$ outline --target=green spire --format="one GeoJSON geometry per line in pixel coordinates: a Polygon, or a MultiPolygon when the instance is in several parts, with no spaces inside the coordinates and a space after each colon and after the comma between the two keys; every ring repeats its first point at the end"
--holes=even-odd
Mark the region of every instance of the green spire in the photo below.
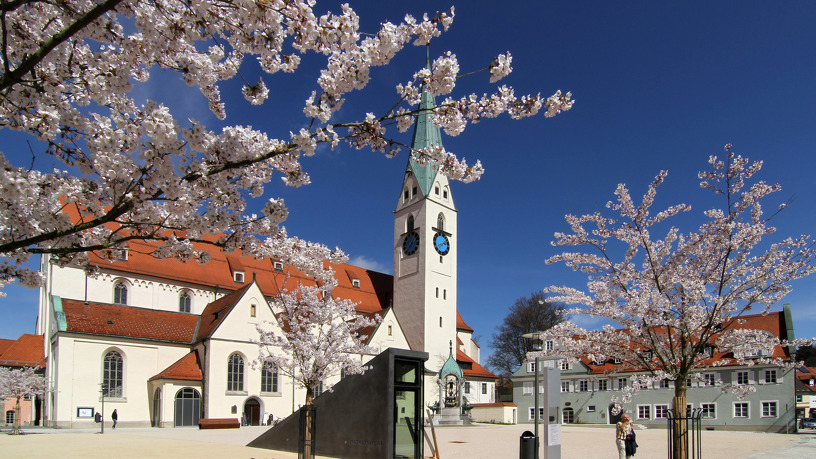
{"type": "MultiPolygon", "coordinates": [[[[431,109],[436,105],[434,96],[430,93],[424,84],[422,88],[420,107],[419,105],[420,113],[417,118],[413,135],[411,147],[415,150],[420,150],[431,145],[442,145],[440,129],[431,122],[431,109]]],[[[408,171],[414,174],[420,186],[423,196],[427,196],[429,194],[439,168],[434,164],[421,165],[411,158],[408,163],[408,171]]],[[[431,66],[429,50],[429,45],[426,52],[426,68],[430,70],[431,66]]]]}

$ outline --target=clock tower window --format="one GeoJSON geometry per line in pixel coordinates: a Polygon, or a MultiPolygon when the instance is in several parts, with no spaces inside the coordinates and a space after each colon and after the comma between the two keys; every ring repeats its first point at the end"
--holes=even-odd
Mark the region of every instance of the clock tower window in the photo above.
{"type": "Polygon", "coordinates": [[[407,219],[407,225],[406,232],[409,232],[414,230],[414,217],[411,215],[409,215],[407,219]]]}
{"type": "Polygon", "coordinates": [[[444,215],[441,213],[439,213],[437,220],[437,230],[440,231],[444,231],[444,215]]]}

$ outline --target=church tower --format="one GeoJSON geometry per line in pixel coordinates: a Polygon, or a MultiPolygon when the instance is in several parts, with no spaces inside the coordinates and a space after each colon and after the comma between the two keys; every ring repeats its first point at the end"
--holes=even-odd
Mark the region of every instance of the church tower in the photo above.
{"type": "MultiPolygon", "coordinates": [[[[435,372],[442,366],[448,356],[450,343],[456,341],[457,275],[457,215],[447,177],[437,172],[439,167],[432,163],[423,165],[410,157],[396,208],[394,224],[394,311],[406,336],[411,349],[426,352],[430,355],[425,367],[435,372]]],[[[431,145],[441,145],[441,132],[431,121],[431,108],[435,106],[434,96],[423,86],[420,110],[413,132],[412,149],[419,150],[431,145]]],[[[430,69],[430,58],[426,64],[430,69]]]]}

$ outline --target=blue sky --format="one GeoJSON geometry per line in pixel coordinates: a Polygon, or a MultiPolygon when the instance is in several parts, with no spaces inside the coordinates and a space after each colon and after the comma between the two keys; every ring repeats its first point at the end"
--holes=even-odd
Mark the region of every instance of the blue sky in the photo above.
{"type": "MultiPolygon", "coordinates": [[[[816,4],[805,2],[704,1],[662,2],[541,1],[393,2],[351,1],[366,31],[373,31],[381,20],[400,21],[406,12],[417,15],[456,6],[454,26],[432,45],[432,56],[451,49],[457,56],[463,72],[485,67],[495,55],[510,50],[515,71],[501,83],[513,86],[517,94],[571,91],[576,102],[574,109],[553,119],[487,120],[454,137],[442,136],[445,148],[471,160],[480,159],[487,171],[481,181],[471,184],[453,183],[453,196],[458,209],[459,311],[480,337],[483,362],[490,353],[489,339],[515,299],[555,283],[583,287],[585,279],[562,265],[544,265],[544,260],[558,251],[550,245],[554,232],[567,230],[563,215],[601,211],[621,181],[638,197],[661,168],[670,173],[658,196],[658,207],[686,201],[693,211],[676,222],[685,232],[695,229],[703,210],[715,204],[708,193],[698,188],[696,174],[706,168],[709,155],[722,155],[722,146],[729,142],[740,155],[765,160],[762,179],[783,184],[773,203],[791,200],[791,206],[775,220],[780,236],[810,234],[816,226],[816,33],[816,4]]],[[[346,250],[352,263],[392,273],[393,217],[407,160],[404,153],[391,160],[370,152],[342,147],[333,151],[323,149],[303,162],[314,183],[298,189],[270,186],[267,195],[284,197],[292,212],[286,226],[291,234],[346,250]]],[[[302,105],[314,87],[316,57],[304,60],[303,73],[266,77],[271,99],[262,107],[252,107],[240,97],[238,80],[224,85],[221,92],[227,97],[228,124],[249,124],[280,138],[303,126],[302,105]]],[[[369,89],[348,99],[337,120],[361,119],[368,110],[379,114],[396,100],[395,84],[407,81],[424,63],[424,48],[409,47],[388,68],[375,70],[369,89]]],[[[215,129],[220,124],[208,115],[202,95],[158,74],[138,95],[165,101],[182,121],[191,114],[215,129]]],[[[9,296],[0,300],[0,337],[13,338],[34,329],[37,293],[14,286],[3,289],[9,296]]],[[[797,337],[816,337],[816,276],[792,283],[794,291],[783,301],[792,305],[797,337]]],[[[20,137],[0,130],[0,150],[19,165],[30,159],[20,137]]],[[[486,73],[462,79],[453,95],[491,90],[486,73]]],[[[242,69],[250,82],[258,81],[251,64],[242,69]]],[[[320,3],[316,10],[339,10],[335,3],[320,3]]],[[[53,166],[40,156],[41,167],[53,166]]]]}

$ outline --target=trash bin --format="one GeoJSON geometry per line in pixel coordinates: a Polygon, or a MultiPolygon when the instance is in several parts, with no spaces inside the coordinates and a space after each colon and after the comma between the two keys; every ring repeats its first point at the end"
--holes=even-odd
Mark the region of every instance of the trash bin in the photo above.
{"type": "Polygon", "coordinates": [[[533,433],[529,431],[525,431],[520,437],[520,446],[519,459],[537,459],[537,439],[533,433]]]}
{"type": "Polygon", "coordinates": [[[101,421],[101,414],[97,412],[94,417],[96,423],[100,423],[101,421]]]}

